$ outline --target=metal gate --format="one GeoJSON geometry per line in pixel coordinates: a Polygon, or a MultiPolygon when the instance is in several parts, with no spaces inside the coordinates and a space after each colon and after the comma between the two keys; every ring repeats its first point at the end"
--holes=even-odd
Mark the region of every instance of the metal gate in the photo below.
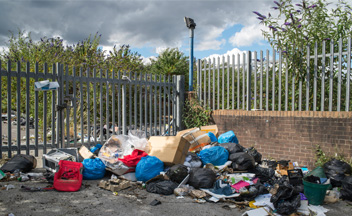
{"type": "Polygon", "coordinates": [[[184,76],[165,76],[131,72],[69,66],[58,63],[50,66],[45,63],[40,66],[37,62],[33,67],[28,63],[23,65],[18,62],[13,65],[10,61],[5,64],[0,63],[1,70],[0,81],[1,103],[0,110],[2,114],[0,130],[1,135],[0,142],[0,158],[6,150],[9,158],[14,153],[33,154],[37,157],[39,152],[46,153],[48,148],[55,148],[78,147],[83,144],[90,146],[99,143],[103,144],[112,134],[127,134],[129,130],[144,130],[148,136],[155,135],[175,135],[177,130],[181,129],[184,89],[184,76]],[[46,80],[60,84],[58,90],[34,91],[34,82],[46,80]]]}

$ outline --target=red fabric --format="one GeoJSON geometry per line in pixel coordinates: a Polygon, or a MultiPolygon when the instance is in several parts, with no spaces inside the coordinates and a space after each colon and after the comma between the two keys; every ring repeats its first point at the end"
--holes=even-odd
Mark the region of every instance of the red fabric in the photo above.
{"type": "Polygon", "coordinates": [[[123,157],[125,158],[119,158],[118,160],[123,162],[127,167],[136,167],[138,163],[141,159],[143,157],[147,156],[149,155],[145,152],[141,150],[137,149],[136,149],[130,154],[132,155],[127,155],[123,157]]]}

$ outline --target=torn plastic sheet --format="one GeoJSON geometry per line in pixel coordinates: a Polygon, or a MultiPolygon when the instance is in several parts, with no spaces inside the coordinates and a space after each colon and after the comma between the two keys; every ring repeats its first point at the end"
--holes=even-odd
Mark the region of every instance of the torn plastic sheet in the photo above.
{"type": "Polygon", "coordinates": [[[253,205],[258,206],[267,206],[271,208],[271,209],[275,209],[274,205],[270,201],[272,195],[269,193],[270,194],[266,194],[258,195],[255,199],[255,203],[254,201],[253,205]]]}
{"type": "Polygon", "coordinates": [[[212,197],[207,200],[217,203],[216,202],[220,201],[221,200],[215,197],[212,197]]]}
{"type": "Polygon", "coordinates": [[[308,200],[301,200],[301,204],[300,206],[297,210],[297,212],[302,213],[304,215],[309,215],[310,213],[309,209],[308,208],[308,200]]]}
{"type": "Polygon", "coordinates": [[[56,90],[60,87],[59,86],[58,82],[51,82],[48,80],[43,80],[45,81],[41,81],[35,82],[35,91],[41,91],[56,90]]]}
{"type": "Polygon", "coordinates": [[[214,166],[220,171],[229,166],[232,164],[232,161],[228,161],[224,164],[219,166],[214,166]]]}
{"type": "Polygon", "coordinates": [[[255,174],[253,173],[237,173],[235,174],[227,174],[227,177],[228,175],[230,179],[234,178],[235,182],[232,182],[233,184],[240,181],[241,180],[248,181],[255,177],[255,174]]]}
{"type": "Polygon", "coordinates": [[[329,211],[329,209],[327,209],[322,206],[309,205],[308,207],[310,211],[313,211],[316,215],[317,216],[325,216],[325,213],[329,211]]]}
{"type": "Polygon", "coordinates": [[[214,197],[219,199],[226,198],[232,198],[240,196],[240,194],[238,193],[233,194],[229,195],[225,196],[227,195],[216,194],[211,192],[210,190],[206,189],[199,189],[214,197]]]}
{"type": "Polygon", "coordinates": [[[243,214],[241,215],[244,216],[262,216],[273,215],[268,213],[270,213],[270,210],[267,208],[260,208],[256,209],[247,211],[243,214]]]}

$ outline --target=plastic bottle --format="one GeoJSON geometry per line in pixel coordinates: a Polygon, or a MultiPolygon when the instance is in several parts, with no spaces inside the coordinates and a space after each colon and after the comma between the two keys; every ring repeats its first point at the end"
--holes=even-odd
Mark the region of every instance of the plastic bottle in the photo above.
{"type": "Polygon", "coordinates": [[[43,173],[27,173],[28,176],[32,178],[39,178],[44,177],[43,173]]]}
{"type": "Polygon", "coordinates": [[[28,179],[30,178],[26,175],[24,175],[22,174],[18,179],[18,181],[23,182],[30,180],[28,179]]]}

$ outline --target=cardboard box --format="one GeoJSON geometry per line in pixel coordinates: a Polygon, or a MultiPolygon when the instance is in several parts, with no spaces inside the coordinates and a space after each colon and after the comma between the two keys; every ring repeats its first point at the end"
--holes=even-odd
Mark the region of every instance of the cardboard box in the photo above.
{"type": "Polygon", "coordinates": [[[218,129],[217,125],[211,125],[207,126],[201,126],[200,129],[202,131],[204,131],[208,133],[208,132],[212,132],[217,138],[219,135],[218,129]]]}
{"type": "Polygon", "coordinates": [[[209,136],[208,137],[208,132],[202,131],[198,128],[194,128],[196,129],[188,130],[186,131],[188,132],[181,131],[183,135],[181,136],[184,138],[190,143],[190,147],[189,151],[196,151],[200,150],[206,145],[210,144],[211,142],[211,140],[209,136]]]}
{"type": "Polygon", "coordinates": [[[151,136],[149,140],[149,141],[151,148],[149,155],[154,156],[155,156],[165,163],[167,165],[179,164],[183,164],[186,156],[187,155],[190,144],[187,140],[180,136],[151,136]]]}
{"type": "Polygon", "coordinates": [[[187,133],[191,131],[193,131],[197,129],[199,130],[199,128],[195,127],[196,128],[192,128],[184,130],[177,132],[176,136],[182,136],[187,133]]]}

